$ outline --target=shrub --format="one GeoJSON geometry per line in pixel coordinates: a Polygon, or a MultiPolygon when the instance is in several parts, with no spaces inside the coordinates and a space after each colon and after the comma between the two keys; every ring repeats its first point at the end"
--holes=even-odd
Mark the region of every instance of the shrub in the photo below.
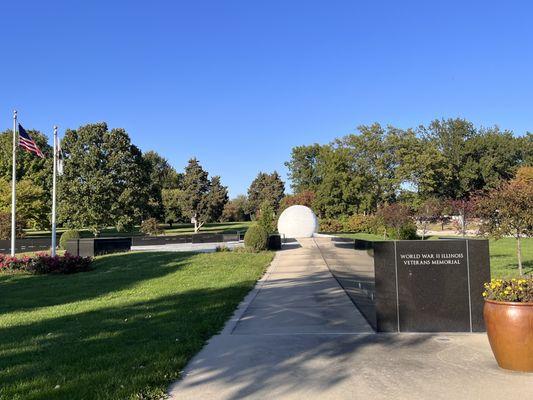
{"type": "Polygon", "coordinates": [[[378,211],[376,215],[376,228],[379,233],[385,233],[385,235],[394,239],[401,239],[403,240],[416,239],[416,226],[412,217],[409,207],[400,203],[393,203],[393,204],[382,206],[378,211]]]}
{"type": "Polygon", "coordinates": [[[344,230],[347,232],[355,232],[374,233],[375,227],[375,217],[372,215],[355,214],[347,218],[344,222],[344,230]]]}
{"type": "Polygon", "coordinates": [[[59,245],[61,249],[66,249],[66,245],[67,241],[77,239],[81,238],[80,237],[80,233],[76,230],[68,230],[64,232],[63,232],[60,238],[59,245]]]}
{"type": "Polygon", "coordinates": [[[268,202],[264,202],[261,206],[259,216],[257,220],[257,224],[265,229],[268,235],[276,231],[276,222],[274,209],[268,202]]]}
{"type": "Polygon", "coordinates": [[[247,231],[244,238],[245,247],[249,250],[255,252],[263,251],[267,249],[268,237],[268,233],[262,226],[256,225],[252,225],[247,231]]]}
{"type": "Polygon", "coordinates": [[[332,219],[321,219],[320,222],[320,232],[334,233],[343,232],[344,228],[343,224],[340,220],[332,219]]]}
{"type": "Polygon", "coordinates": [[[141,232],[147,235],[157,235],[161,233],[161,231],[159,227],[158,222],[155,218],[150,218],[143,221],[142,221],[140,229],[141,232]]]}
{"type": "Polygon", "coordinates": [[[32,257],[26,256],[18,258],[0,254],[0,272],[5,273],[9,273],[26,272],[32,274],[46,274],[51,273],[68,274],[90,270],[92,258],[88,257],[73,256],[67,253],[63,256],[56,255],[55,258],[43,252],[32,257]]]}
{"type": "Polygon", "coordinates": [[[488,300],[515,302],[533,302],[533,277],[528,278],[504,280],[500,279],[494,279],[490,282],[484,284],[484,288],[483,297],[488,300]]]}
{"type": "Polygon", "coordinates": [[[414,240],[418,239],[417,232],[417,228],[415,224],[411,222],[403,225],[404,226],[399,227],[397,231],[397,235],[396,239],[403,240],[414,240]]]}

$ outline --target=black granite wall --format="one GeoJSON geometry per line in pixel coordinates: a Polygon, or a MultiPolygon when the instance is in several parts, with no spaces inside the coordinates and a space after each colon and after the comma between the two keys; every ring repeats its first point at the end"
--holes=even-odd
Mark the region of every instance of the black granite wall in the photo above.
{"type": "Polygon", "coordinates": [[[485,330],[482,316],[483,302],[482,294],[484,282],[490,280],[488,240],[472,240],[454,239],[452,240],[426,240],[370,242],[363,244],[359,241],[354,245],[358,249],[372,247],[373,260],[374,266],[373,274],[364,273],[364,280],[359,266],[351,268],[339,274],[338,280],[351,298],[375,330],[382,332],[479,332],[485,330]]]}

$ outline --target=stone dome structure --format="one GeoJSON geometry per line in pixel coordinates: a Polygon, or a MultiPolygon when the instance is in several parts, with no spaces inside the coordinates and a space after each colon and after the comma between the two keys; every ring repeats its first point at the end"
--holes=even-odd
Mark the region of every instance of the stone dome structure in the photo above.
{"type": "Polygon", "coordinates": [[[318,230],[318,219],[311,209],[305,206],[299,205],[293,205],[284,210],[280,216],[277,225],[279,234],[283,237],[288,238],[303,238],[312,237],[318,230]]]}

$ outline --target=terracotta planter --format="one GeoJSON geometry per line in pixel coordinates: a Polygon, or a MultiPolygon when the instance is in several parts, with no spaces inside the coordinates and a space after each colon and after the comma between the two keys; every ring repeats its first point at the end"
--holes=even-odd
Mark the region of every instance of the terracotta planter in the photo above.
{"type": "Polygon", "coordinates": [[[518,371],[533,372],[533,303],[505,302],[486,300],[484,306],[483,314],[489,340],[493,352],[498,364],[501,368],[518,371]]]}

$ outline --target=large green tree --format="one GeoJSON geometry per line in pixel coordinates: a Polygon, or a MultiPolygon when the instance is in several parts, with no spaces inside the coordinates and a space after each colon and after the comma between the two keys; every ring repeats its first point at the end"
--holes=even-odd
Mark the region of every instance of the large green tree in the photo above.
{"type": "MultiPolygon", "coordinates": [[[[25,227],[29,227],[35,229],[45,229],[49,228],[50,222],[49,214],[50,208],[47,202],[48,198],[44,190],[29,179],[24,179],[16,182],[17,205],[16,209],[17,213],[17,219],[21,221],[25,227]]],[[[0,178],[0,212],[11,213],[11,183],[4,178],[0,178]]]]}
{"type": "Polygon", "coordinates": [[[316,143],[308,146],[297,146],[292,149],[290,161],[284,163],[289,171],[288,175],[291,182],[291,187],[295,194],[304,191],[314,191],[321,182],[319,174],[317,172],[317,166],[322,146],[316,143]]]}
{"type": "Polygon", "coordinates": [[[270,205],[275,212],[279,209],[280,203],[284,195],[284,183],[278,173],[275,171],[271,174],[260,172],[251,184],[248,190],[248,202],[249,212],[254,215],[257,215],[261,206],[266,202],[270,205]]]}
{"type": "Polygon", "coordinates": [[[186,168],[183,177],[182,202],[181,208],[183,212],[194,224],[195,234],[205,223],[217,221],[221,217],[224,206],[228,202],[227,188],[221,185],[219,176],[212,177],[211,181],[208,177],[208,172],[204,170],[196,158],[192,158],[189,162],[186,168]]]}
{"type": "Polygon", "coordinates": [[[295,193],[310,189],[317,194],[313,204],[320,217],[334,218],[355,213],[373,213],[381,206],[394,203],[402,198],[409,198],[414,206],[429,198],[450,199],[464,201],[477,192],[490,190],[512,177],[517,168],[533,160],[533,135],[529,134],[519,137],[498,128],[477,128],[470,122],[463,119],[436,120],[415,129],[402,129],[390,126],[386,127],[376,124],[359,126],[357,132],[335,140],[327,145],[298,146],[293,149],[290,161],[286,163],[295,193]]]}
{"type": "Polygon", "coordinates": [[[184,222],[184,214],[182,209],[183,201],[183,190],[175,188],[177,189],[162,189],[161,195],[164,212],[164,221],[172,227],[172,223],[184,222]]]}
{"type": "Polygon", "coordinates": [[[122,128],[109,130],[105,123],[84,125],[76,130],[67,130],[62,141],[62,146],[65,158],[64,174],[59,181],[59,219],[69,227],[78,228],[90,228],[94,234],[98,235],[102,228],[108,226],[116,226],[118,230],[128,229],[148,215],[148,200],[149,196],[148,171],[140,150],[132,144],[128,135],[122,128]]]}
{"type": "MultiPolygon", "coordinates": [[[[26,209],[38,206],[40,209],[32,209],[26,220],[30,227],[35,228],[43,229],[48,227],[50,223],[51,201],[52,173],[52,148],[48,144],[47,137],[38,131],[34,130],[27,130],[43,153],[46,158],[41,158],[18,147],[17,148],[16,176],[17,182],[25,181],[20,188],[17,197],[17,204],[19,209],[26,209]]],[[[0,178],[9,183],[8,188],[10,198],[11,193],[12,165],[12,131],[6,131],[0,134],[0,178]]],[[[9,210],[11,203],[9,199],[9,210]]]]}
{"type": "Polygon", "coordinates": [[[182,177],[169,163],[166,159],[154,151],[149,151],[143,154],[143,159],[148,169],[149,175],[148,185],[149,187],[149,210],[150,216],[160,220],[165,219],[165,211],[162,196],[162,191],[166,189],[176,189],[180,187],[182,177]]]}
{"type": "Polygon", "coordinates": [[[435,178],[430,191],[432,195],[456,199],[462,199],[469,196],[478,191],[486,191],[499,186],[503,182],[511,178],[518,167],[524,163],[526,158],[532,151],[531,142],[515,136],[509,131],[502,131],[497,127],[476,129],[472,123],[463,119],[449,119],[447,120],[435,120],[426,127],[421,127],[420,132],[425,141],[438,150],[440,161],[438,170],[435,170],[435,178]]]}

